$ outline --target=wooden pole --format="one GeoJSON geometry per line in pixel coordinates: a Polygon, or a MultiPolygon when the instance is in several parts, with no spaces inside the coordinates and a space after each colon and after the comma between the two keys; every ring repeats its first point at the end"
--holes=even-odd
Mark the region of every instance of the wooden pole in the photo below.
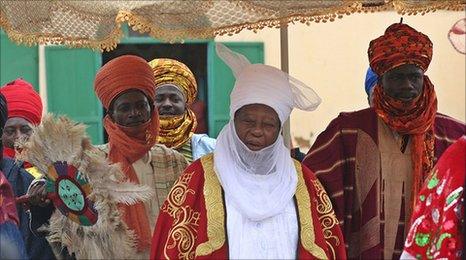
{"type": "MultiPolygon", "coordinates": [[[[288,33],[288,24],[284,22],[281,24],[280,31],[280,44],[281,70],[286,73],[289,73],[289,60],[288,33]]],[[[283,130],[283,136],[285,144],[286,147],[291,149],[291,142],[290,125],[290,121],[289,119],[284,123],[283,130]]]]}
{"type": "Polygon", "coordinates": [[[38,48],[38,61],[39,67],[38,65],[39,90],[39,94],[41,98],[43,106],[43,113],[45,114],[48,110],[47,87],[46,68],[46,64],[45,45],[39,45],[38,48]]]}

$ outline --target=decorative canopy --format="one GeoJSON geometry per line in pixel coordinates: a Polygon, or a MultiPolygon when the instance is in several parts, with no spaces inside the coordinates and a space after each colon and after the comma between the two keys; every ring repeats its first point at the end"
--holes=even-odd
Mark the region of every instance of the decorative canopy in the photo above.
{"type": "Polygon", "coordinates": [[[212,38],[218,35],[239,33],[242,29],[257,30],[267,27],[278,27],[283,23],[298,22],[307,23],[332,21],[355,12],[370,12],[392,10],[408,15],[439,10],[450,10],[461,11],[465,9],[466,0],[306,0],[302,1],[284,0],[171,0],[143,1],[70,1],[44,0],[22,1],[0,0],[0,27],[4,29],[10,38],[16,42],[29,45],[47,43],[106,50],[114,49],[123,35],[121,25],[127,22],[133,30],[148,34],[155,38],[173,42],[188,39],[212,38]]]}

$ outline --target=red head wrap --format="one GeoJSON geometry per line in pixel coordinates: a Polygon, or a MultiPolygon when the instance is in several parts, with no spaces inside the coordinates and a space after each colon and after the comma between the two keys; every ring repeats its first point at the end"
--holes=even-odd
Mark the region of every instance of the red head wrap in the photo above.
{"type": "Polygon", "coordinates": [[[427,36],[405,24],[397,23],[391,25],[386,29],[385,34],[370,42],[368,52],[370,66],[376,74],[380,76],[392,69],[405,64],[413,64],[419,66],[425,73],[431,61],[433,50],[433,44],[427,36]]]}
{"type": "Polygon", "coordinates": [[[17,117],[23,118],[33,125],[39,125],[41,121],[43,108],[41,99],[39,95],[33,88],[31,84],[21,79],[16,79],[2,87],[0,91],[5,97],[7,102],[8,110],[8,118],[17,117]]]}
{"type": "MultiPolygon", "coordinates": [[[[155,100],[155,79],[151,68],[145,60],[139,57],[131,55],[125,55],[114,59],[104,65],[99,71],[96,76],[94,85],[96,94],[101,101],[104,107],[108,109],[112,101],[120,94],[132,89],[140,90],[146,95],[151,103],[155,100]]],[[[128,181],[135,183],[140,183],[132,164],[144,156],[156,142],[159,126],[158,113],[152,110],[151,120],[142,125],[133,127],[127,127],[116,124],[107,114],[104,120],[104,125],[109,137],[109,152],[108,157],[112,163],[120,163],[123,171],[128,181]]],[[[132,205],[118,205],[123,214],[123,218],[129,228],[134,231],[136,235],[138,251],[149,250],[151,241],[151,230],[144,204],[142,202],[132,205]]]]}

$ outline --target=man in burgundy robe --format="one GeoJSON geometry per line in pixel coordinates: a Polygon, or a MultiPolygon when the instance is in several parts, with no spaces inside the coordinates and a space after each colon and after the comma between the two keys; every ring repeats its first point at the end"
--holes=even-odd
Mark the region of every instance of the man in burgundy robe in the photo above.
{"type": "Polygon", "coordinates": [[[399,258],[402,250],[414,199],[424,180],[436,161],[449,145],[465,133],[464,124],[437,112],[437,101],[433,84],[425,74],[432,57],[432,44],[427,36],[404,24],[399,23],[389,26],[384,34],[371,42],[368,50],[370,66],[380,79],[374,89],[373,107],[350,113],[342,113],[330,123],[326,130],[320,134],[308,153],[303,163],[311,169],[322,183],[331,198],[346,241],[349,258],[376,259],[399,258]]]}

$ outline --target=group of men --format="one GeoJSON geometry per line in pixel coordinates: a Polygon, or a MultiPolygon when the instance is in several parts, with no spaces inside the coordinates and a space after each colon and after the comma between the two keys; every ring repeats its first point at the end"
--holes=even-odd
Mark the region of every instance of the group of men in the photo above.
{"type": "MultiPolygon", "coordinates": [[[[135,55],[124,55],[107,62],[96,74],[94,89],[107,112],[103,120],[109,143],[96,147],[109,162],[119,164],[126,180],[151,187],[154,196],[149,200],[132,205],[118,205],[126,227],[135,234],[135,259],[211,258],[216,259],[289,259],[293,258],[334,259],[359,258],[365,259],[400,258],[408,232],[417,235],[419,231],[409,231],[411,214],[422,215],[419,204],[430,208],[421,197],[428,193],[422,186],[425,180],[436,178],[434,165],[447,148],[466,133],[464,124],[437,112],[437,101],[434,86],[425,73],[432,58],[432,43],[428,37],[405,24],[400,23],[389,26],[384,34],[369,44],[370,77],[368,90],[370,108],[350,113],[341,113],[317,139],[302,163],[292,159],[281,134],[285,122],[294,108],[309,111],[315,110],[321,101],[313,89],[289,75],[271,66],[250,63],[245,57],[219,44],[216,53],[231,69],[236,79],[230,101],[230,119],[216,140],[204,135],[195,134],[196,118],[190,107],[198,94],[195,76],[185,64],[171,59],[156,59],[149,62],[135,55]]],[[[29,215],[22,206],[8,208],[20,218],[3,218],[5,207],[1,204],[0,224],[18,225],[24,242],[16,254],[34,259],[47,259],[63,256],[63,250],[51,247],[36,228],[50,217],[53,207],[46,198],[44,187],[33,179],[42,177],[30,163],[12,160],[21,152],[21,143],[31,135],[33,126],[40,124],[42,109],[40,98],[29,84],[17,79],[0,89],[7,103],[2,108],[2,139],[5,146],[1,170],[13,188],[14,196],[29,195],[29,215]]],[[[432,234],[422,246],[405,251],[403,256],[418,258],[430,254],[457,256],[462,237],[450,232],[449,239],[456,239],[456,245],[425,249],[435,238],[432,234]]],[[[449,184],[442,184],[450,187],[442,188],[438,193],[455,191],[460,198],[465,196],[449,184]]],[[[457,199],[459,210],[457,226],[461,226],[463,214],[461,199],[457,199]]],[[[453,169],[464,181],[464,165],[453,169]]],[[[464,149],[451,149],[455,154],[464,153],[464,149]]],[[[411,244],[422,240],[410,238],[411,244]]]]}

